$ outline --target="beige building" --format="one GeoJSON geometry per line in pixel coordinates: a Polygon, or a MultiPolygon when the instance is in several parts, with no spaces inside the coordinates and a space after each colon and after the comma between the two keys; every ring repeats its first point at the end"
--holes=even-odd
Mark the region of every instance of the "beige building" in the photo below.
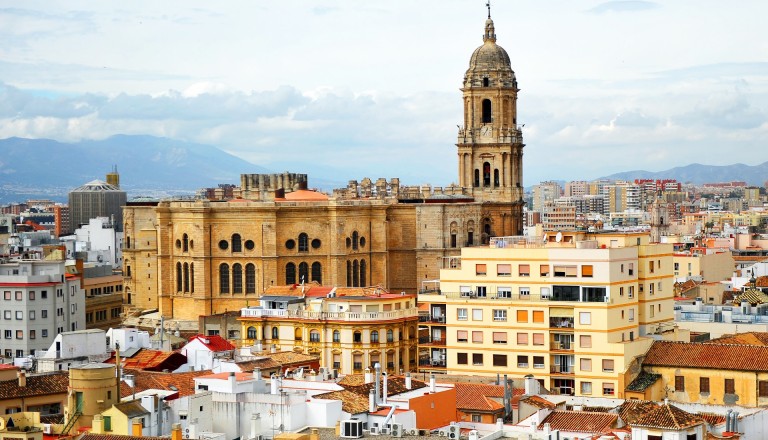
{"type": "MultiPolygon", "coordinates": [[[[458,137],[459,187],[401,186],[398,179],[351,181],[347,187],[328,195],[308,190],[306,174],[242,175],[239,187],[232,189],[230,199],[128,203],[124,211],[124,298],[130,309],[158,309],[164,317],[196,321],[199,316],[245,308],[271,286],[314,281],[323,285],[352,287],[381,285],[394,292],[416,293],[421,280],[437,278],[443,257],[458,255],[461,247],[485,244],[491,236],[514,235],[522,233],[522,133],[517,124],[517,83],[507,53],[497,44],[493,20],[486,20],[483,44],[473,52],[463,83],[464,118],[458,137]]],[[[213,196],[227,197],[224,191],[212,192],[213,196]]]]}
{"type": "Polygon", "coordinates": [[[489,247],[463,248],[460,257],[447,258],[440,276],[439,289],[432,288],[419,295],[419,302],[428,304],[428,314],[423,320],[431,340],[420,349],[421,370],[454,374],[494,375],[502,371],[516,378],[531,374],[543,380],[546,387],[556,393],[612,397],[622,397],[626,383],[633,375],[632,363],[647,350],[653,340],[649,335],[663,331],[673,320],[672,245],[650,243],[648,234],[624,234],[548,233],[544,238],[504,237],[491,239],[489,247]]]}
{"type": "Polygon", "coordinates": [[[684,253],[675,253],[673,257],[673,265],[675,280],[678,282],[683,282],[692,278],[713,282],[717,282],[729,279],[733,276],[735,269],[735,261],[730,251],[710,251],[700,248],[694,248],[690,252],[684,253]]]}
{"type": "Polygon", "coordinates": [[[320,357],[320,366],[345,374],[361,373],[379,363],[384,371],[393,374],[402,370],[409,371],[416,370],[418,319],[415,294],[393,294],[378,288],[333,288],[314,285],[302,286],[282,286],[268,289],[256,305],[242,309],[240,319],[246,344],[258,347],[275,347],[276,350],[302,352],[320,357]]]}

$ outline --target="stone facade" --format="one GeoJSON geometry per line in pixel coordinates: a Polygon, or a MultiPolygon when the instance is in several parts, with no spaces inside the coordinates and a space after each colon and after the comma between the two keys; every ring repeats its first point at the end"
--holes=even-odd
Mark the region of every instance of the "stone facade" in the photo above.
{"type": "Polygon", "coordinates": [[[459,254],[461,247],[485,244],[491,236],[516,235],[522,232],[522,134],[516,123],[517,83],[505,51],[496,45],[492,20],[487,21],[483,45],[474,52],[464,83],[464,125],[459,134],[459,186],[440,187],[400,185],[399,179],[350,181],[346,188],[334,190],[330,196],[309,189],[306,174],[242,174],[240,186],[227,190],[202,191],[216,199],[165,201],[152,205],[128,203],[125,209],[125,301],[142,310],[158,308],[165,317],[196,320],[198,316],[235,310],[253,304],[258,296],[271,286],[313,281],[330,286],[382,286],[393,292],[416,293],[423,281],[437,279],[442,258],[459,254]]]}

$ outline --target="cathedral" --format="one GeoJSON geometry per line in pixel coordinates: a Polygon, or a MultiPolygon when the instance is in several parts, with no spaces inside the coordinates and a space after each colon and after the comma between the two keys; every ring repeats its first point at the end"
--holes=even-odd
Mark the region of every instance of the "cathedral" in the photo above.
{"type": "Polygon", "coordinates": [[[355,181],[329,195],[309,189],[307,174],[242,174],[239,186],[207,190],[197,200],[130,201],[124,209],[124,303],[130,308],[141,310],[156,309],[167,319],[197,320],[198,316],[236,310],[256,303],[256,298],[270,286],[310,283],[343,287],[381,286],[390,291],[414,293],[438,277],[444,261],[460,254],[461,247],[487,244],[490,236],[514,236],[522,233],[523,188],[522,161],[524,143],[517,121],[517,81],[507,53],[497,42],[494,23],[488,14],[481,44],[471,55],[461,88],[464,112],[457,139],[458,184],[446,187],[402,186],[397,178],[355,181]]]}

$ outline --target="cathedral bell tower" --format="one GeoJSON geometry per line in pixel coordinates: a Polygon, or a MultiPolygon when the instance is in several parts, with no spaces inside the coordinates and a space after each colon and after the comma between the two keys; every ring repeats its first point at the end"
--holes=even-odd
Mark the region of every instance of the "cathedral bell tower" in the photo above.
{"type": "MultiPolygon", "coordinates": [[[[489,11],[483,35],[483,44],[473,52],[465,75],[462,89],[464,114],[463,126],[459,129],[457,146],[458,156],[459,185],[469,190],[477,202],[514,204],[513,215],[522,216],[523,194],[522,157],[524,144],[520,127],[517,121],[517,101],[518,85],[507,52],[496,44],[496,33],[489,11]]],[[[512,228],[520,232],[523,226],[519,223],[512,228]]]]}

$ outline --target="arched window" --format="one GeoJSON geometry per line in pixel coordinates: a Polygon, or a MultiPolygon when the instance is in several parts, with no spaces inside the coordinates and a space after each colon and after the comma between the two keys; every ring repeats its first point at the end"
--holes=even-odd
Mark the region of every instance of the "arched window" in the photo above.
{"type": "Polygon", "coordinates": [[[364,288],[367,284],[366,283],[366,264],[365,260],[361,260],[360,263],[360,276],[359,274],[360,282],[360,286],[364,288]]]}
{"type": "Polygon", "coordinates": [[[333,333],[333,342],[335,343],[339,343],[340,341],[340,331],[338,330],[334,330],[333,333]]]}
{"type": "Polygon", "coordinates": [[[187,233],[183,234],[182,243],[182,248],[183,252],[188,252],[189,246],[189,238],[187,234],[185,234],[187,233]]]}
{"type": "Polygon", "coordinates": [[[318,284],[322,284],[322,266],[320,262],[315,262],[312,264],[311,271],[311,279],[312,281],[316,281],[318,284]]]}
{"type": "Polygon", "coordinates": [[[491,182],[491,170],[490,163],[488,162],[484,162],[483,167],[483,185],[486,186],[490,186],[491,182]]]}
{"type": "Polygon", "coordinates": [[[230,276],[229,271],[229,265],[225,263],[221,263],[219,271],[220,271],[219,276],[219,285],[220,293],[225,294],[230,293],[229,280],[230,276]]]}
{"type": "Polygon", "coordinates": [[[474,172],[474,187],[479,187],[480,185],[480,173],[479,169],[475,169],[474,172]]]}
{"type": "Polygon", "coordinates": [[[372,330],[370,336],[370,342],[373,343],[378,343],[379,341],[379,332],[375,330],[372,330]]]}
{"type": "Polygon", "coordinates": [[[180,262],[177,262],[176,267],[176,288],[177,292],[181,292],[182,290],[182,266],[180,262]]]}
{"type": "Polygon", "coordinates": [[[304,262],[303,262],[299,264],[299,277],[300,283],[307,283],[309,280],[309,267],[308,263],[304,262]]]}
{"type": "Polygon", "coordinates": [[[309,249],[309,242],[308,235],[305,233],[300,233],[298,239],[298,251],[301,252],[307,252],[309,249]]]}
{"type": "Polygon", "coordinates": [[[194,277],[194,263],[190,263],[190,268],[189,272],[190,280],[190,292],[193,293],[195,292],[194,283],[195,278],[194,277]]]}
{"type": "Polygon", "coordinates": [[[492,107],[491,100],[489,99],[484,99],[482,102],[482,123],[491,123],[492,121],[492,107]]]}
{"type": "Polygon", "coordinates": [[[498,187],[499,185],[500,187],[500,181],[499,177],[500,177],[498,169],[494,169],[494,186],[498,187]]]}
{"type": "Polygon", "coordinates": [[[245,272],[246,294],[256,293],[256,278],[255,265],[251,263],[247,263],[245,267],[245,272]]]}
{"type": "Polygon", "coordinates": [[[358,249],[359,241],[359,235],[357,231],[354,231],[352,234],[352,248],[353,250],[357,250],[358,249]]]}
{"type": "Polygon", "coordinates": [[[188,263],[184,263],[183,268],[183,291],[185,292],[189,292],[189,267],[188,263]]]}
{"type": "Polygon", "coordinates": [[[271,330],[271,333],[272,339],[278,339],[279,337],[279,327],[277,326],[273,326],[271,330]]]}
{"type": "Polygon", "coordinates": [[[294,333],[296,342],[297,341],[302,341],[303,339],[303,332],[301,328],[295,328],[294,333]]]}
{"type": "Polygon", "coordinates": [[[347,260],[347,287],[352,287],[352,268],[351,261],[347,260]]]}
{"type": "Polygon", "coordinates": [[[285,272],[286,278],[286,284],[290,285],[291,284],[296,284],[296,267],[294,263],[287,263],[285,272]]]}
{"type": "Polygon", "coordinates": [[[251,326],[247,328],[247,339],[257,339],[257,330],[255,327],[251,326]]]}
{"type": "Polygon", "coordinates": [[[243,278],[242,265],[236,262],[232,267],[233,289],[233,293],[243,293],[243,278]]]}
{"type": "Polygon", "coordinates": [[[394,342],[394,334],[392,329],[388,329],[386,333],[387,342],[394,342]]]}
{"type": "Polygon", "coordinates": [[[358,287],[360,286],[359,281],[359,262],[355,259],[352,264],[353,268],[352,270],[353,274],[353,287],[358,287]]]}
{"type": "Polygon", "coordinates": [[[232,252],[242,252],[242,243],[241,236],[238,234],[233,234],[232,237],[232,252]]]}
{"type": "Polygon", "coordinates": [[[310,332],[310,342],[320,342],[320,333],[318,330],[314,329],[313,328],[310,332]]]}
{"type": "Polygon", "coordinates": [[[362,333],[359,331],[355,331],[353,334],[353,343],[362,343],[362,333]]]}

